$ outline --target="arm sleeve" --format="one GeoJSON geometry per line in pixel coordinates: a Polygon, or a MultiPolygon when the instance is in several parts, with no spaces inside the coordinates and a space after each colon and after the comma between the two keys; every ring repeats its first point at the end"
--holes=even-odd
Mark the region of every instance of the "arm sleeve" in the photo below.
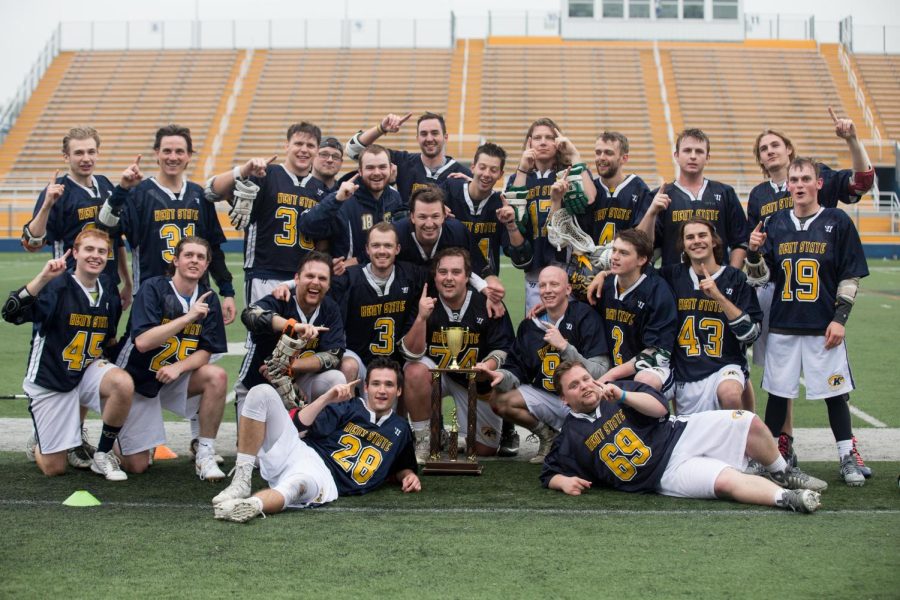
{"type": "Polygon", "coordinates": [[[337,192],[332,192],[316,205],[302,212],[298,218],[297,227],[300,233],[313,239],[321,239],[333,237],[338,229],[337,215],[342,204],[336,200],[337,192]]]}

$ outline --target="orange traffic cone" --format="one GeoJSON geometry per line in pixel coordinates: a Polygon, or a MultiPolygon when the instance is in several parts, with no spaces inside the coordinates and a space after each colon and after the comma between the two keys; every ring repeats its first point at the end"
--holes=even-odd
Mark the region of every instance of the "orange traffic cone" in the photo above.
{"type": "Polygon", "coordinates": [[[164,445],[160,445],[155,448],[153,455],[153,461],[169,460],[178,458],[178,455],[168,447],[164,445]]]}

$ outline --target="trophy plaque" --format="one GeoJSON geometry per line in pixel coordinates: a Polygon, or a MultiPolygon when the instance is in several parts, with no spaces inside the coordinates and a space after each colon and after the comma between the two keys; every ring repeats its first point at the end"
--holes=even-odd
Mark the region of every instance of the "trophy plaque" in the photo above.
{"type": "Polygon", "coordinates": [[[460,368],[457,358],[467,345],[468,329],[461,327],[441,328],[441,336],[450,357],[449,365],[445,367],[438,366],[430,369],[432,376],[432,394],[431,399],[432,411],[430,423],[430,455],[423,468],[423,475],[481,475],[483,468],[477,461],[475,445],[475,435],[477,424],[477,399],[476,382],[477,370],[469,368],[460,368]],[[465,456],[461,461],[458,455],[458,424],[455,405],[451,413],[450,441],[446,459],[441,455],[441,406],[443,395],[441,380],[444,373],[465,374],[467,381],[468,400],[467,398],[468,413],[465,456]]]}

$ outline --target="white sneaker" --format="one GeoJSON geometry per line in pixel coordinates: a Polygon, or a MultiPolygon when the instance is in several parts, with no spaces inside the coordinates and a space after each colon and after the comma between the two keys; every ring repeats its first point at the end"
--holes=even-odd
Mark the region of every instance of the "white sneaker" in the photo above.
{"type": "MultiPolygon", "coordinates": [[[[193,438],[190,443],[189,448],[189,453],[190,459],[193,463],[196,459],[199,442],[198,438],[193,438]]],[[[215,454],[214,457],[218,465],[224,464],[225,460],[221,455],[215,454]]]]}
{"type": "Polygon", "coordinates": [[[214,516],[216,519],[242,523],[246,522],[259,515],[265,516],[262,511],[262,501],[255,497],[250,497],[252,498],[227,500],[220,504],[214,505],[214,516]]]}
{"type": "Polygon", "coordinates": [[[26,442],[25,452],[27,460],[31,462],[36,462],[35,453],[37,444],[35,434],[33,431],[26,442]]]}
{"type": "Polygon", "coordinates": [[[431,442],[430,433],[427,429],[420,432],[414,432],[414,448],[417,464],[422,467],[427,461],[429,459],[431,442]]]}
{"type": "Polygon", "coordinates": [[[228,500],[243,499],[250,497],[251,493],[251,484],[253,468],[253,462],[240,465],[236,465],[229,474],[232,478],[231,483],[211,500],[214,505],[220,504],[228,500]]]}
{"type": "Polygon", "coordinates": [[[195,472],[201,480],[218,481],[225,479],[226,475],[217,465],[214,455],[205,455],[197,458],[195,464],[195,472]]]}
{"type": "Polygon", "coordinates": [[[127,480],[127,474],[121,470],[117,456],[113,453],[107,453],[96,451],[92,460],[91,467],[90,467],[93,472],[104,476],[108,481],[122,481],[127,480]]]}

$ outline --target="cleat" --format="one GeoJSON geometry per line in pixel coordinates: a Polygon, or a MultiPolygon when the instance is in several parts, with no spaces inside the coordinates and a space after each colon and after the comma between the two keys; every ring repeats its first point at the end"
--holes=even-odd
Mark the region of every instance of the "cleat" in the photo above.
{"type": "MultiPolygon", "coordinates": [[[[197,438],[193,438],[190,443],[189,448],[189,454],[191,462],[195,462],[199,443],[199,441],[197,438]]],[[[215,454],[214,457],[218,465],[224,464],[225,460],[221,455],[215,454]]]]}
{"type": "Polygon", "coordinates": [[[414,447],[417,464],[420,466],[424,465],[429,458],[431,442],[430,433],[427,429],[420,432],[414,432],[414,447]]]}
{"type": "Polygon", "coordinates": [[[209,456],[198,457],[195,463],[195,471],[200,480],[217,481],[223,480],[226,476],[217,465],[214,455],[207,455],[209,456]]]}
{"type": "Polygon", "coordinates": [[[250,497],[252,498],[227,500],[214,506],[214,517],[219,520],[224,520],[233,522],[244,523],[259,515],[265,516],[262,511],[262,503],[258,498],[250,497]]]}
{"type": "Polygon", "coordinates": [[[791,490],[804,489],[820,492],[827,490],[828,484],[824,481],[806,474],[797,467],[790,467],[784,471],[775,473],[766,471],[763,476],[772,481],[781,487],[791,490]]]}
{"type": "Polygon", "coordinates": [[[840,469],[840,474],[846,484],[852,487],[859,487],[865,485],[865,478],[863,474],[860,470],[852,453],[851,453],[842,458],[840,469]]]}
{"type": "Polygon", "coordinates": [[[794,438],[790,435],[782,432],[779,436],[777,443],[779,452],[791,468],[792,467],[797,467],[798,463],[797,456],[793,449],[793,442],[794,438]]]}
{"type": "Polygon", "coordinates": [[[743,471],[744,474],[754,475],[763,477],[767,477],[767,471],[763,465],[757,461],[753,459],[749,459],[747,467],[743,471]]]}
{"type": "Polygon", "coordinates": [[[859,452],[857,444],[857,440],[855,436],[851,437],[852,445],[851,453],[854,457],[857,465],[860,471],[867,480],[873,476],[873,472],[870,467],[866,466],[859,452]]]}
{"type": "Polygon", "coordinates": [[[229,500],[245,499],[251,496],[251,484],[253,468],[253,462],[235,466],[229,474],[232,478],[231,483],[222,491],[211,500],[214,505],[220,504],[229,500]]]}
{"type": "Polygon", "coordinates": [[[28,461],[32,462],[36,462],[35,454],[37,445],[36,438],[33,431],[26,443],[25,450],[25,454],[28,461]]]}
{"type": "Polygon", "coordinates": [[[110,481],[123,481],[128,479],[127,475],[120,467],[118,457],[113,453],[107,453],[96,451],[92,460],[90,468],[93,472],[103,476],[110,481]]]}
{"type": "Polygon", "coordinates": [[[68,450],[67,455],[67,463],[74,468],[81,469],[87,469],[91,468],[92,459],[96,451],[96,447],[89,443],[86,427],[82,427],[81,434],[82,441],[81,445],[68,450]]]}
{"type": "Polygon", "coordinates": [[[539,443],[539,447],[536,455],[529,460],[529,464],[543,464],[545,458],[551,447],[553,442],[558,435],[558,433],[547,425],[542,423],[533,431],[529,438],[535,437],[539,443]]]}
{"type": "Polygon", "coordinates": [[[502,429],[500,442],[497,455],[501,457],[514,457],[518,455],[519,451],[520,439],[514,424],[504,421],[502,429]]]}
{"type": "Polygon", "coordinates": [[[806,489],[798,489],[796,490],[786,490],[777,506],[796,512],[809,514],[815,512],[820,506],[820,493],[806,489]]]}

